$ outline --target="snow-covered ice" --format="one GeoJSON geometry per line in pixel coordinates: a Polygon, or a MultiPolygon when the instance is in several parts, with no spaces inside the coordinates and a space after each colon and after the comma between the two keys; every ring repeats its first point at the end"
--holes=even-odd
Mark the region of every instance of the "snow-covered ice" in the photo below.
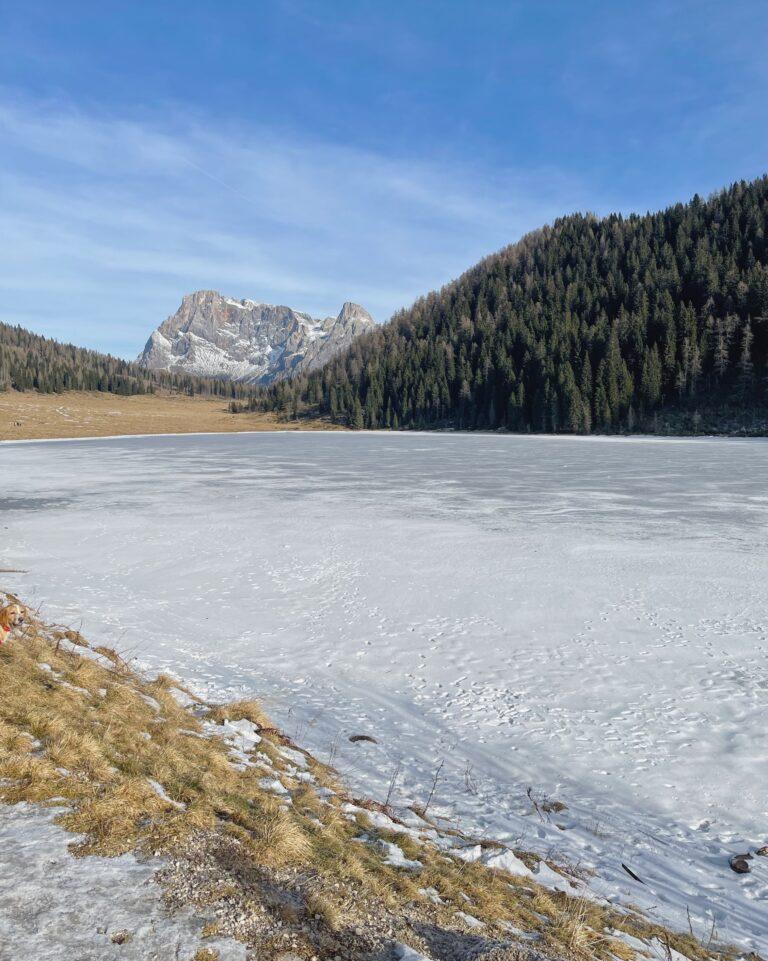
{"type": "Polygon", "coordinates": [[[277,722],[323,760],[331,760],[355,789],[384,800],[394,780],[394,803],[425,803],[437,774],[429,815],[459,821],[464,828],[584,870],[593,895],[639,905],[672,925],[708,936],[714,920],[719,936],[763,953],[768,951],[768,858],[754,857],[750,875],[734,875],[727,858],[768,842],[766,697],[768,693],[768,442],[743,440],[607,439],[397,434],[287,433],[128,439],[0,446],[1,566],[29,572],[3,575],[3,583],[53,617],[177,677],[202,697],[259,697],[277,722]],[[347,741],[354,733],[374,736],[379,744],[347,741]]]}

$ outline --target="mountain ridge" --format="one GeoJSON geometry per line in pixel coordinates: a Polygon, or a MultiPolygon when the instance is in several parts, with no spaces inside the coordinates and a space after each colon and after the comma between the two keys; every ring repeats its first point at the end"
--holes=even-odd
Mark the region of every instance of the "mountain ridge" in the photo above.
{"type": "Polygon", "coordinates": [[[180,307],[152,333],[136,363],[145,368],[208,377],[217,377],[246,384],[266,384],[293,374],[314,370],[349,345],[360,334],[373,328],[374,321],[363,307],[350,301],[345,302],[337,316],[315,319],[306,313],[284,305],[274,305],[248,299],[234,299],[213,290],[198,290],[183,297],[180,307]]]}

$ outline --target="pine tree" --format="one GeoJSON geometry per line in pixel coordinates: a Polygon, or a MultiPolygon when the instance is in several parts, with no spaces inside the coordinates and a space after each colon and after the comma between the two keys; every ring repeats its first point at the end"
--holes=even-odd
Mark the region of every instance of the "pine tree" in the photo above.
{"type": "Polygon", "coordinates": [[[358,430],[363,429],[365,425],[362,406],[358,398],[356,396],[353,402],[351,424],[352,428],[358,430]]]}
{"type": "Polygon", "coordinates": [[[742,398],[745,400],[749,398],[752,391],[754,380],[754,367],[752,357],[752,349],[753,335],[749,318],[744,326],[742,337],[739,364],[739,382],[742,398]]]}
{"type": "Polygon", "coordinates": [[[646,410],[651,411],[658,405],[662,394],[662,369],[657,346],[655,344],[650,350],[646,349],[643,364],[641,383],[641,400],[646,410]]]}

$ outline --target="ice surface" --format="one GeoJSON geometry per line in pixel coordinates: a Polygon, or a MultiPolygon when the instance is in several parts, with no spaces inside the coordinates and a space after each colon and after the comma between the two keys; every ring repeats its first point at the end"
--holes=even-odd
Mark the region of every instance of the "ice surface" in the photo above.
{"type": "Polygon", "coordinates": [[[755,857],[750,875],[737,876],[728,867],[728,856],[768,842],[765,703],[768,692],[768,443],[760,441],[591,439],[399,434],[283,434],[146,438],[0,446],[0,497],[3,531],[0,566],[30,572],[4,575],[3,585],[42,606],[44,613],[178,678],[202,697],[259,697],[275,721],[324,760],[332,760],[353,788],[384,800],[394,776],[394,803],[424,803],[438,774],[429,816],[452,820],[487,837],[595,872],[589,884],[594,895],[638,905],[677,927],[708,936],[713,920],[720,936],[762,953],[768,952],[768,859],[755,857]],[[348,743],[350,734],[369,734],[380,743],[348,743]]]}

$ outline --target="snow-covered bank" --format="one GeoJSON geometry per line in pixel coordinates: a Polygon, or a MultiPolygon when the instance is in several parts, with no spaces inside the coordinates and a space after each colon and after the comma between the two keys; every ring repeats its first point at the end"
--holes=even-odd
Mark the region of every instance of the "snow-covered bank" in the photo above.
{"type": "Polygon", "coordinates": [[[405,945],[436,961],[541,961],[569,956],[575,944],[583,961],[646,958],[660,938],[685,961],[710,961],[713,953],[730,957],[727,945],[697,942],[689,933],[663,931],[636,912],[618,912],[597,901],[573,870],[507,847],[441,829],[421,810],[387,806],[350,795],[338,776],[275,727],[256,701],[205,704],[167,679],[138,675],[108,646],[95,651],[80,634],[43,624],[32,614],[0,650],[5,695],[0,701],[0,819],[5,827],[0,861],[6,889],[4,943],[18,948],[20,957],[58,958],[67,949],[87,952],[139,942],[137,949],[152,956],[170,946],[178,958],[201,942],[188,961],[221,961],[236,951],[227,938],[246,944],[251,961],[345,957],[349,961],[394,961],[405,945]],[[137,880],[139,866],[160,868],[141,882],[152,888],[150,899],[133,896],[129,886],[137,880]],[[157,883],[166,906],[158,939],[157,883]],[[83,860],[71,865],[61,845],[65,844],[83,860]],[[112,903],[104,904],[104,880],[109,881],[112,903]],[[96,855],[114,857],[106,871],[96,855]],[[44,862],[53,867],[52,878],[43,877],[44,862]]]}
{"type": "Polygon", "coordinates": [[[346,776],[383,798],[399,761],[396,800],[424,800],[441,759],[445,758],[432,810],[461,818],[470,829],[564,857],[596,872],[598,893],[639,903],[682,928],[689,908],[697,933],[706,934],[713,920],[722,938],[768,951],[768,871],[758,858],[751,874],[738,878],[727,866],[728,855],[765,843],[768,820],[764,794],[767,609],[764,588],[768,566],[766,475],[768,444],[737,441],[562,440],[545,438],[304,434],[151,439],[14,447],[0,449],[4,542],[1,565],[28,570],[28,575],[4,575],[6,584],[44,602],[48,615],[84,623],[90,637],[122,635],[124,651],[195,680],[201,690],[264,695],[273,714],[325,759],[332,754],[346,776]],[[566,802],[567,811],[539,817],[525,792],[566,802]],[[346,742],[353,733],[371,733],[380,744],[346,742]],[[647,883],[641,886],[625,872],[622,862],[647,883]]]}

